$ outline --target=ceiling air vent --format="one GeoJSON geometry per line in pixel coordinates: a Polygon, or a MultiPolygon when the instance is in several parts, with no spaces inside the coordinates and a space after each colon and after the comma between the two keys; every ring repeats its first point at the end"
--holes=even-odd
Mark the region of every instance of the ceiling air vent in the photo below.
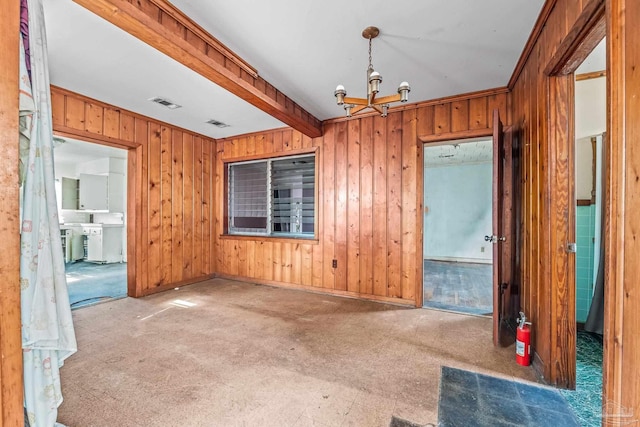
{"type": "Polygon", "coordinates": [[[157,103],[166,107],[173,110],[174,109],[180,108],[183,106],[174,103],[164,98],[158,97],[153,97],[148,100],[157,103]]]}
{"type": "Polygon", "coordinates": [[[213,125],[219,128],[223,128],[231,126],[229,125],[214,119],[209,119],[211,120],[206,121],[206,123],[213,125]]]}

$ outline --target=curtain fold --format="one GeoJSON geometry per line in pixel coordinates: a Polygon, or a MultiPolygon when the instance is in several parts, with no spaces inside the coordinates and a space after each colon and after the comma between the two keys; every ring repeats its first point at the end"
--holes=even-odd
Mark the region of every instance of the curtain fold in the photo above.
{"type": "Polygon", "coordinates": [[[21,53],[20,104],[22,119],[21,123],[22,205],[20,273],[22,334],[25,404],[29,425],[37,427],[48,427],[56,425],[57,409],[62,402],[59,369],[66,358],[77,351],[77,347],[68,295],[62,251],[54,181],[53,140],[46,40],[42,0],[28,0],[28,36],[30,48],[31,79],[27,70],[27,57],[23,48],[21,53]]]}
{"type": "Polygon", "coordinates": [[[604,168],[606,157],[605,143],[606,133],[596,138],[596,209],[596,227],[600,227],[596,234],[596,239],[597,243],[594,255],[596,264],[594,278],[595,276],[594,290],[588,316],[584,326],[585,331],[603,335],[604,325],[604,278],[605,246],[602,238],[604,227],[604,192],[606,188],[606,175],[604,172],[604,168]]]}

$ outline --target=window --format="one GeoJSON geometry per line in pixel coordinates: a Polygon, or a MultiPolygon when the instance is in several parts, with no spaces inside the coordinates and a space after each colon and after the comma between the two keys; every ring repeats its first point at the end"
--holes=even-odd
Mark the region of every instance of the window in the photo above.
{"type": "Polygon", "coordinates": [[[296,237],[308,237],[314,235],[315,227],[315,155],[303,155],[234,163],[228,164],[228,234],[261,235],[296,237]]]}

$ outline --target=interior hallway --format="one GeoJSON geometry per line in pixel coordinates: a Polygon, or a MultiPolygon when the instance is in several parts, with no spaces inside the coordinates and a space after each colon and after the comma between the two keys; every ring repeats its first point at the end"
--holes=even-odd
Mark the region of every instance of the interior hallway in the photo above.
{"type": "Polygon", "coordinates": [[[491,319],[430,310],[421,310],[219,279],[205,282],[139,299],[126,298],[73,311],[79,350],[62,368],[64,402],[60,408],[59,421],[69,426],[215,426],[251,425],[304,426],[388,426],[392,415],[420,424],[437,423],[438,392],[441,364],[513,379],[535,380],[532,368],[521,367],[514,362],[513,348],[494,348],[491,344],[491,319]]]}

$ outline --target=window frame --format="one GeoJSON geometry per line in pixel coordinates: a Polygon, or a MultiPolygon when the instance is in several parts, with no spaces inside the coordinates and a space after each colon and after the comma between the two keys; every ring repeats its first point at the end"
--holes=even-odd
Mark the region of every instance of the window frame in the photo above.
{"type": "MultiPolygon", "coordinates": [[[[319,197],[319,166],[321,163],[319,148],[306,149],[292,150],[286,153],[282,152],[250,156],[244,156],[224,159],[222,163],[224,173],[223,194],[224,203],[223,222],[222,239],[251,240],[257,241],[264,240],[273,240],[297,242],[306,241],[314,243],[318,243],[319,223],[319,208],[320,204],[319,197]],[[267,233],[255,232],[232,231],[230,228],[230,178],[229,173],[231,165],[236,164],[264,162],[305,156],[314,156],[314,230],[312,234],[271,232],[271,196],[270,185],[267,189],[268,198],[267,233]]],[[[270,181],[269,173],[266,178],[270,181]]]]}

